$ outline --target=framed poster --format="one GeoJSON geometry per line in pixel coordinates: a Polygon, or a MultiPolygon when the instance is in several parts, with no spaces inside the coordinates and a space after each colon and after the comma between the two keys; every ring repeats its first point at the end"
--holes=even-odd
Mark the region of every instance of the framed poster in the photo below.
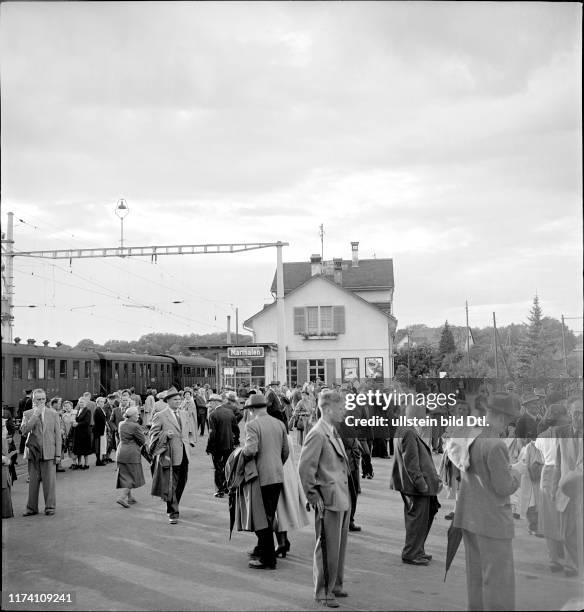
{"type": "Polygon", "coordinates": [[[359,379],[359,358],[342,358],[341,360],[342,382],[351,382],[356,379],[359,379]]]}
{"type": "Polygon", "coordinates": [[[372,357],[365,359],[365,376],[368,378],[383,378],[383,357],[372,357]]]}

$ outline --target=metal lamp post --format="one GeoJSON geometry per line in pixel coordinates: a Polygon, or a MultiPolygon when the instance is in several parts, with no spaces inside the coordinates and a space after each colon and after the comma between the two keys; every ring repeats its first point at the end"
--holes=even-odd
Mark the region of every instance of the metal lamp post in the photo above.
{"type": "Polygon", "coordinates": [[[121,248],[123,248],[124,235],[123,237],[124,218],[129,214],[129,208],[126,203],[125,199],[121,199],[118,201],[118,205],[115,210],[115,214],[120,218],[121,224],[121,238],[120,242],[121,244],[121,248]]]}

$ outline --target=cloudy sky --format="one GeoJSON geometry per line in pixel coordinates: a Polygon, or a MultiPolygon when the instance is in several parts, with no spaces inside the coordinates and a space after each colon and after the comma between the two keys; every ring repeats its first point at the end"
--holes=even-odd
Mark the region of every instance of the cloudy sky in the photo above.
{"type": "MultiPolygon", "coordinates": [[[[576,3],[243,2],[7,3],[1,5],[2,223],[14,211],[16,250],[119,245],[120,223],[113,210],[122,196],[131,208],[125,223],[125,245],[148,245],[288,241],[284,261],[301,261],[320,251],[319,224],[325,226],[325,258],[350,257],[350,240],[359,240],[361,257],[393,257],[395,276],[395,313],[400,324],[464,324],[464,301],[468,298],[472,325],[488,325],[495,310],[500,324],[524,321],[536,291],[548,316],[579,315],[582,311],[581,7],[576,3]]],[[[87,336],[100,343],[110,338],[135,339],[147,332],[208,333],[225,329],[225,317],[238,307],[240,323],[270,301],[269,289],[276,261],[275,248],[241,254],[159,258],[56,261],[15,259],[15,335],[73,343],[87,336]]]]}

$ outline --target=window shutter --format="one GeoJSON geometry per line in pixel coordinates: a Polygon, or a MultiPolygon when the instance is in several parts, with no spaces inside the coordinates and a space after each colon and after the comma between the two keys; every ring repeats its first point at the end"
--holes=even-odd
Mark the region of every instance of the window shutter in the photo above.
{"type": "Polygon", "coordinates": [[[305,309],[302,307],[294,307],[294,334],[300,334],[305,333],[306,329],[305,316],[305,309]]]}
{"type": "Polygon", "coordinates": [[[333,318],[334,332],[340,334],[345,333],[345,306],[333,306],[333,318]]]}
{"type": "Polygon", "coordinates": [[[336,381],[336,359],[326,359],[326,383],[329,385],[339,381],[336,381]]]}
{"type": "Polygon", "coordinates": [[[297,359],[297,386],[301,386],[308,381],[308,360],[304,359],[297,359]]]}

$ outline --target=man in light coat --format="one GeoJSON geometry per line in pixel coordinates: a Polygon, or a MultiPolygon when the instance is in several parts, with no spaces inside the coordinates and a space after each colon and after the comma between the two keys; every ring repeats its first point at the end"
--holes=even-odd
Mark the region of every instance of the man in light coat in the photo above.
{"type": "Polygon", "coordinates": [[[466,552],[466,567],[468,602],[468,610],[515,610],[515,579],[512,541],[514,529],[510,497],[519,487],[521,475],[510,467],[509,452],[504,440],[498,437],[509,423],[518,417],[513,397],[506,393],[493,393],[487,400],[487,427],[474,439],[469,448],[468,468],[461,472],[461,483],[453,523],[454,527],[461,528],[466,552]]]}
{"type": "Polygon", "coordinates": [[[286,427],[283,423],[268,414],[266,398],[259,393],[250,397],[245,407],[254,411],[254,418],[247,423],[245,431],[245,442],[242,452],[247,461],[255,458],[264,509],[269,527],[255,531],[258,541],[253,557],[249,563],[249,567],[255,569],[276,569],[276,559],[273,528],[276,510],[284,479],[283,466],[289,455],[289,450],[286,427]]]}
{"type": "Polygon", "coordinates": [[[56,506],[56,466],[60,463],[62,441],[59,415],[54,410],[46,406],[46,392],[41,388],[33,390],[32,395],[33,408],[24,412],[21,430],[23,437],[28,437],[27,446],[29,450],[28,467],[29,479],[29,492],[26,510],[22,516],[30,516],[38,514],[38,502],[40,483],[42,481],[46,515],[54,515],[56,506]]]}
{"type": "Polygon", "coordinates": [[[346,597],[347,593],[343,588],[344,565],[351,505],[348,481],[349,473],[349,465],[342,441],[335,430],[335,425],[343,420],[345,413],[343,397],[338,391],[324,390],[319,397],[319,406],[322,416],[307,435],[302,448],[298,469],[301,483],[309,503],[315,508],[316,545],[313,562],[314,594],[316,600],[329,607],[339,607],[336,597],[346,597]],[[325,559],[327,567],[325,571],[323,563],[325,559]],[[322,551],[324,539],[326,550],[322,551]]]}
{"type": "Polygon", "coordinates": [[[179,410],[181,400],[180,393],[173,389],[166,393],[165,400],[167,405],[165,409],[157,411],[152,419],[149,450],[152,455],[158,455],[157,462],[162,471],[160,480],[153,479],[151,494],[159,496],[167,502],[167,512],[170,524],[177,524],[179,516],[179,505],[188,477],[188,471],[191,449],[195,444],[195,438],[188,415],[185,411],[179,410]]]}

